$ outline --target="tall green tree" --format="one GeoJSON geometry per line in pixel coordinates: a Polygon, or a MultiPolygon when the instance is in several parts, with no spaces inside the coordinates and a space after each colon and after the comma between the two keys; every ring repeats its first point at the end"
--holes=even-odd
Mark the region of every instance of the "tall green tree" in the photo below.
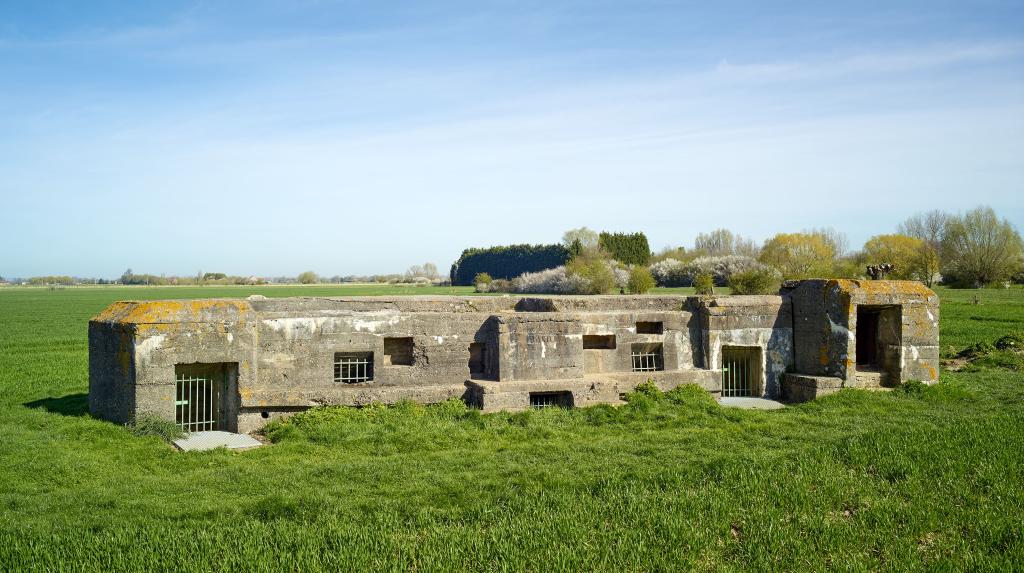
{"type": "Polygon", "coordinates": [[[571,249],[574,242],[578,241],[584,249],[590,249],[598,246],[599,237],[598,233],[584,226],[582,227],[568,230],[563,235],[562,244],[571,249]]]}
{"type": "Polygon", "coordinates": [[[951,218],[948,214],[937,209],[913,215],[898,226],[898,233],[921,240],[922,244],[917,256],[917,266],[922,269],[923,275],[922,279],[930,288],[938,278],[942,268],[942,246],[951,218]]]}
{"type": "Polygon", "coordinates": [[[694,239],[694,250],[708,256],[716,256],[739,255],[756,257],[759,250],[753,239],[745,238],[724,228],[720,228],[707,233],[699,233],[694,239]]]}
{"type": "Polygon", "coordinates": [[[943,273],[950,276],[953,282],[960,285],[979,287],[1008,280],[1010,276],[1021,268],[1024,244],[1018,231],[1008,220],[999,218],[992,208],[984,206],[973,209],[961,216],[950,217],[942,243],[943,273]]]}
{"type": "Polygon", "coordinates": [[[650,247],[646,236],[641,232],[628,234],[624,233],[612,233],[602,232],[599,236],[599,247],[607,252],[617,261],[631,265],[647,265],[651,257],[650,247]]]}
{"type": "Polygon", "coordinates": [[[832,277],[835,258],[835,249],[818,234],[802,233],[781,233],[768,240],[762,248],[759,259],[763,263],[779,270],[785,279],[814,278],[828,278],[832,277]]]}
{"type": "Polygon", "coordinates": [[[919,239],[899,234],[889,234],[871,237],[865,244],[862,256],[862,260],[871,265],[877,265],[886,263],[894,265],[895,270],[887,276],[893,279],[904,279],[923,280],[927,275],[929,270],[920,257],[925,243],[919,239]]]}

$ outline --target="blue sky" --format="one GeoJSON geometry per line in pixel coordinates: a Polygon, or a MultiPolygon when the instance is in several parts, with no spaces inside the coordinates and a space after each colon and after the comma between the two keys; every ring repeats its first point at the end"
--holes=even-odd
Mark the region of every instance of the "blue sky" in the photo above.
{"type": "Polygon", "coordinates": [[[558,241],[565,229],[585,225],[598,230],[645,231],[654,247],[691,244],[696,233],[724,226],[760,240],[782,231],[829,226],[845,231],[855,247],[921,209],[958,210],[986,203],[1020,227],[1024,214],[1024,2],[495,2],[411,3],[305,1],[190,2],[4,1],[0,9],[0,276],[117,276],[128,266],[139,272],[192,274],[199,270],[275,276],[313,269],[324,275],[396,272],[428,260],[445,269],[466,246],[558,241]]]}

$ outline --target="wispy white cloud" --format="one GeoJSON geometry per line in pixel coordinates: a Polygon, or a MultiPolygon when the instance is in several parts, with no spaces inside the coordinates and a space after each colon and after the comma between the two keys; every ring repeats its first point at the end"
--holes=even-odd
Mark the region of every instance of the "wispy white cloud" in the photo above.
{"type": "MultiPolygon", "coordinates": [[[[116,84],[47,97],[7,120],[7,136],[0,134],[0,194],[10,198],[0,228],[20,241],[0,241],[0,260],[13,256],[12,245],[46,241],[49,227],[31,224],[47,216],[90,242],[66,242],[63,249],[39,252],[40,267],[24,273],[96,272],[73,266],[82,260],[119,273],[123,266],[170,272],[194,272],[198,267],[241,273],[291,273],[311,268],[328,273],[388,271],[427,259],[444,265],[466,245],[553,240],[570,226],[645,230],[655,245],[688,243],[697,232],[726,224],[761,239],[779,230],[830,225],[848,230],[856,241],[886,229],[917,208],[958,208],[981,200],[1005,207],[1010,217],[1024,217],[1010,196],[1024,185],[1024,168],[1013,152],[1024,145],[1024,44],[1015,40],[901,44],[865,51],[847,48],[824,55],[692,53],[677,64],[604,69],[599,73],[573,73],[604,53],[507,53],[462,58],[370,57],[373,48],[411,33],[440,37],[445,29],[395,26],[348,32],[217,38],[198,20],[183,19],[165,28],[136,28],[93,38],[187,70],[223,67],[225,75],[172,86],[166,94],[147,85],[122,92],[116,84]],[[140,240],[125,242],[123,232],[134,233],[140,240]],[[127,211],[133,225],[120,227],[127,211]]],[[[448,30],[462,30],[469,24],[456,20],[448,30]]]]}

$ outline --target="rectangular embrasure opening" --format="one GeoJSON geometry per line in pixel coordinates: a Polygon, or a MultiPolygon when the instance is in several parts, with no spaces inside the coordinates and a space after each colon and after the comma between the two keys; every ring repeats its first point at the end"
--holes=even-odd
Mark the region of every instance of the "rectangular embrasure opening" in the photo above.
{"type": "Polygon", "coordinates": [[[573,400],[572,393],[567,391],[560,392],[532,392],[529,394],[530,408],[540,409],[553,407],[568,408],[573,407],[573,400]]]}
{"type": "Polygon", "coordinates": [[[664,327],[663,322],[657,321],[658,322],[644,321],[638,321],[636,324],[636,330],[637,334],[664,334],[664,327]]]}
{"type": "Polygon", "coordinates": [[[371,381],[373,378],[373,352],[342,352],[335,354],[334,369],[334,378],[335,382],[350,384],[371,381]]]}
{"type": "Polygon", "coordinates": [[[607,335],[583,335],[583,347],[586,351],[588,349],[603,350],[616,348],[616,338],[614,334],[609,334],[607,335]]]}
{"type": "Polygon", "coordinates": [[[414,364],[414,345],[412,337],[385,337],[383,346],[384,352],[384,365],[399,365],[410,366],[414,364]]]}

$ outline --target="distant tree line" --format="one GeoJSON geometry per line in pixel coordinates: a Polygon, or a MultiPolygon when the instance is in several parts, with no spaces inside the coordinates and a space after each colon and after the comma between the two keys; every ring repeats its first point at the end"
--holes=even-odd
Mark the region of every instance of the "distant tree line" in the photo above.
{"type": "MultiPolygon", "coordinates": [[[[691,248],[673,245],[652,253],[645,233],[596,232],[584,226],[566,231],[561,244],[515,245],[465,249],[449,271],[450,283],[500,291],[581,293],[642,292],[652,284],[669,287],[700,285],[701,292],[728,285],[735,292],[772,292],[782,280],[808,278],[867,278],[867,268],[885,269],[885,278],[919,280],[930,286],[939,283],[959,287],[978,287],[1024,281],[1024,244],[1016,227],[984,205],[958,215],[935,210],[910,216],[891,233],[871,236],[859,250],[851,250],[846,235],[834,229],[824,228],[778,233],[761,244],[723,228],[697,235],[691,248]]],[[[66,276],[40,276],[11,282],[54,286],[80,284],[173,285],[296,283],[306,284],[363,282],[380,283],[445,284],[433,262],[412,266],[404,273],[323,277],[310,270],[293,277],[258,278],[201,271],[190,277],[135,273],[129,268],[118,280],[88,279],[66,276]]]]}
{"type": "Polygon", "coordinates": [[[540,245],[519,244],[486,248],[471,248],[464,250],[459,258],[452,266],[450,272],[451,285],[473,285],[474,277],[480,273],[486,273],[496,280],[509,280],[525,273],[536,272],[564,265],[569,259],[570,254],[567,246],[558,244],[540,245]]]}
{"type": "Polygon", "coordinates": [[[711,292],[717,286],[730,286],[735,293],[774,292],[783,280],[810,278],[869,278],[868,266],[884,278],[919,280],[930,286],[939,283],[960,287],[976,287],[1024,281],[1024,243],[1015,227],[988,207],[979,207],[959,215],[935,211],[914,215],[899,225],[897,232],[873,236],[858,250],[851,250],[846,234],[831,228],[816,228],[776,234],[761,244],[723,228],[697,235],[692,248],[673,246],[652,254],[644,233],[598,233],[584,227],[567,230],[557,256],[539,256],[542,248],[554,250],[557,245],[497,247],[466,250],[452,269],[453,284],[473,284],[473,276],[487,277],[487,281],[475,281],[481,289],[515,292],[594,293],[640,289],[647,282],[638,267],[646,268],[659,286],[696,286],[701,292],[711,292]]]}
{"type": "MultiPolygon", "coordinates": [[[[757,263],[777,270],[781,279],[820,278],[865,278],[867,266],[891,265],[892,269],[885,278],[919,280],[930,286],[939,283],[960,287],[976,287],[1002,284],[1008,281],[1022,282],[1024,270],[1024,244],[1019,233],[1008,220],[1000,219],[990,207],[979,207],[962,214],[953,214],[937,211],[916,214],[899,225],[896,233],[876,235],[868,239],[860,250],[851,251],[845,235],[833,229],[812,229],[794,233],[780,233],[770,238],[760,247],[726,229],[698,235],[692,251],[681,247],[668,247],[653,257],[652,271],[659,280],[690,280],[695,267],[729,266],[742,267],[757,263]]],[[[728,283],[728,273],[714,276],[716,283],[728,283]]]]}

